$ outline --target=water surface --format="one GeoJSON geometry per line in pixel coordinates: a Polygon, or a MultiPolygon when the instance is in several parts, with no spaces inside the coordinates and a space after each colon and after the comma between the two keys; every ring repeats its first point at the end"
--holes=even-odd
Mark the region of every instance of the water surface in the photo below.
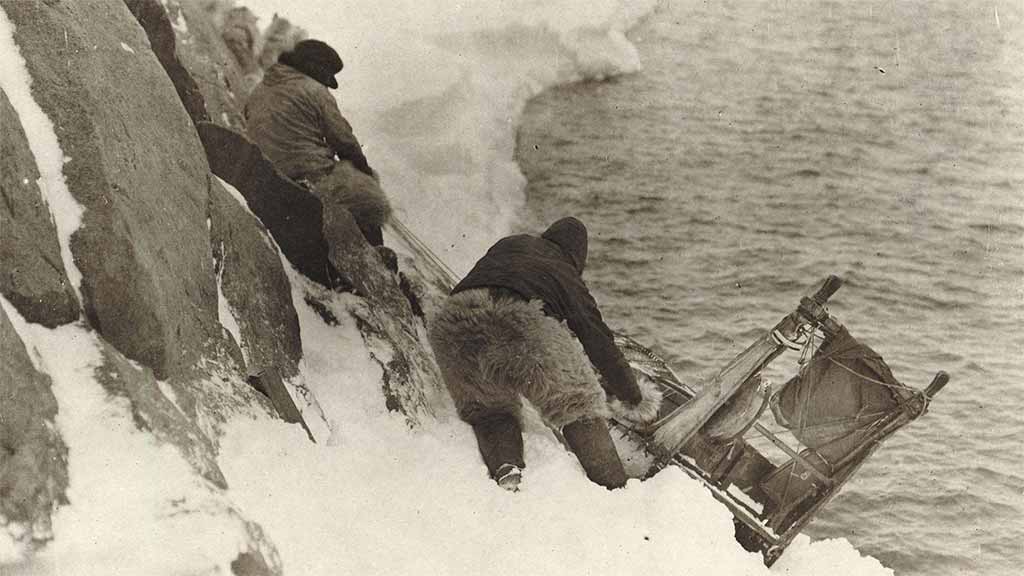
{"type": "Polygon", "coordinates": [[[610,324],[652,345],[666,356],[685,380],[697,381],[711,374],[794,307],[800,297],[831,272],[846,280],[830,309],[855,335],[884,355],[901,381],[923,389],[937,370],[948,370],[953,380],[925,416],[889,440],[807,530],[814,538],[843,537],[903,575],[1017,574],[1024,561],[1024,59],[1024,3],[941,1],[935,2],[669,2],[632,33],[646,66],[642,73],[551,90],[530,103],[519,136],[518,159],[529,181],[526,229],[540,229],[558,216],[577,215],[591,227],[591,258],[586,276],[610,324]]]}

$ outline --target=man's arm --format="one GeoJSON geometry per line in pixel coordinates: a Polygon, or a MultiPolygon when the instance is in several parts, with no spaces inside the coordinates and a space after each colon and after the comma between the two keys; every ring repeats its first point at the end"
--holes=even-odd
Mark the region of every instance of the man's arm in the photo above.
{"type": "Polygon", "coordinates": [[[326,89],[318,91],[320,96],[324,135],[327,142],[341,160],[348,160],[359,170],[373,177],[373,172],[369,165],[360,145],[354,134],[351,126],[347,120],[342,116],[335,100],[326,89]]]}
{"type": "Polygon", "coordinates": [[[588,357],[603,378],[602,384],[607,393],[630,405],[636,405],[643,399],[634,374],[628,363],[615,343],[612,331],[605,324],[596,304],[589,294],[580,314],[566,321],[581,343],[588,357]]]}

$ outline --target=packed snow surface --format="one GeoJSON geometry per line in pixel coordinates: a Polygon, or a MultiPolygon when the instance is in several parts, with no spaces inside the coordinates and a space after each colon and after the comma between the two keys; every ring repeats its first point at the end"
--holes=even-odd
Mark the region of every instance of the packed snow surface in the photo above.
{"type": "MultiPolygon", "coordinates": [[[[411,430],[402,416],[386,411],[381,394],[381,373],[347,310],[363,304],[351,295],[327,295],[292,271],[291,280],[305,348],[301,377],[316,394],[333,431],[328,441],[312,444],[300,427],[254,416],[235,418],[221,440],[219,463],[230,487],[223,493],[196,476],[179,452],[135,428],[125,402],[106,395],[94,377],[100,358],[95,334],[76,324],[52,330],[26,323],[7,302],[1,302],[40,368],[51,375],[60,410],[56,423],[69,447],[71,504],[58,510],[53,523],[54,540],[32,560],[14,561],[18,548],[0,536],[0,572],[15,574],[161,574],[230,573],[229,563],[244,546],[238,515],[259,524],[277,547],[286,574],[317,576],[327,574],[695,574],[880,575],[892,572],[840,540],[812,542],[801,536],[771,571],[734,541],[730,514],[699,485],[674,468],[612,493],[588,482],[576,461],[531,414],[526,418],[526,473],[521,493],[505,493],[488,478],[469,427],[458,421],[443,391],[434,393],[436,417],[411,430]],[[325,298],[341,324],[330,327],[304,301],[309,292],[325,298]]],[[[486,245],[511,227],[522,200],[522,178],[512,158],[516,123],[526,98],[555,83],[636,71],[640,61],[622,32],[652,7],[652,2],[571,1],[458,3],[420,0],[348,3],[247,0],[266,25],[275,11],[337,47],[346,61],[338,97],[405,221],[458,270],[463,272],[486,245]]],[[[11,78],[10,27],[0,20],[4,89],[29,85],[20,64],[11,78]]],[[[31,110],[17,108],[32,132],[53,133],[31,110]]],[[[53,142],[33,149],[41,165],[61,156],[53,142]]]]}
{"type": "Polygon", "coordinates": [[[213,489],[198,475],[173,445],[162,443],[137,428],[127,401],[109,396],[96,379],[96,370],[104,364],[97,334],[78,323],[51,329],[27,322],[7,300],[0,296],[0,303],[24,343],[37,369],[49,375],[59,408],[55,423],[69,450],[68,467],[70,505],[59,508],[53,519],[53,541],[28,562],[25,550],[0,530],[0,574],[41,574],[66,576],[112,574],[196,574],[221,560],[230,562],[245,543],[243,524],[224,493],[213,489]]]}
{"type": "MultiPolygon", "coordinates": [[[[222,445],[221,464],[229,483],[231,497],[247,517],[260,523],[277,545],[287,574],[516,574],[724,574],[747,575],[769,574],[759,555],[745,552],[734,540],[731,514],[679,469],[671,468],[643,483],[633,479],[623,490],[610,492],[587,481],[578,463],[532,413],[526,419],[526,474],[519,493],[507,493],[488,478],[470,428],[458,420],[448,402],[437,402],[439,417],[410,430],[401,416],[387,412],[380,397],[380,370],[370,357],[353,322],[329,327],[301,298],[317,289],[293,272],[291,279],[305,345],[303,375],[329,417],[334,432],[329,442],[315,445],[296,435],[283,435],[259,421],[237,421],[222,445]]],[[[771,571],[790,575],[851,574],[892,574],[872,558],[863,557],[843,539],[815,543],[801,536],[771,571]]],[[[337,318],[346,318],[346,308],[358,305],[352,297],[338,296],[330,305],[337,318]]]]}

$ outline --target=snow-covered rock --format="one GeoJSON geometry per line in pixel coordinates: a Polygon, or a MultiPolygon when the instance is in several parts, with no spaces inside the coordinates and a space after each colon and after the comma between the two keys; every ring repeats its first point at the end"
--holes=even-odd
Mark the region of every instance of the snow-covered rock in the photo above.
{"type": "Polygon", "coordinates": [[[0,274],[0,291],[24,316],[32,321],[51,327],[75,320],[79,314],[79,306],[61,262],[61,252],[56,230],[49,209],[41,193],[38,182],[40,175],[19,118],[4,91],[0,88],[0,188],[3,200],[0,204],[0,260],[5,264],[0,274]]]}
{"type": "Polygon", "coordinates": [[[36,369],[21,338],[14,328],[4,309],[0,309],[0,380],[3,384],[0,390],[0,457],[0,529],[7,529],[13,538],[23,544],[44,542],[51,537],[51,513],[56,506],[67,503],[67,449],[56,428],[54,421],[58,407],[51,388],[52,382],[48,375],[36,369]]]}
{"type": "Polygon", "coordinates": [[[214,20],[220,3],[170,0],[124,0],[146,33],[153,50],[174,84],[182,101],[194,121],[207,120],[237,128],[243,126],[240,102],[248,90],[242,72],[224,41],[214,20]]]}
{"type": "Polygon", "coordinates": [[[299,324],[292,300],[290,283],[282,266],[280,255],[261,222],[238,201],[219,181],[215,181],[211,191],[211,242],[219,273],[223,295],[230,313],[237,323],[246,372],[255,375],[268,368],[274,368],[285,379],[297,376],[302,353],[299,324]]]}
{"type": "Polygon", "coordinates": [[[106,0],[52,3],[5,0],[0,4],[14,28],[13,35],[31,79],[32,96],[53,124],[65,161],[62,168],[69,192],[84,209],[81,226],[71,235],[70,246],[76,266],[81,270],[83,305],[91,325],[126,356],[149,367],[161,378],[189,371],[202,356],[213,353],[224,344],[217,318],[217,297],[206,222],[210,181],[207,164],[189,118],[162,68],[148,46],[147,38],[122,1],[106,0]],[[134,54],[121,49],[122,42],[136,49],[134,54]]]}
{"type": "MultiPolygon", "coordinates": [[[[75,548],[76,523],[97,511],[120,466],[134,469],[129,486],[150,474],[167,474],[168,490],[143,491],[125,504],[140,523],[152,512],[170,530],[163,508],[178,510],[201,533],[225,525],[224,539],[238,543],[211,556],[208,549],[182,561],[182,566],[229,567],[235,574],[275,574],[281,571],[273,543],[226,496],[229,486],[219,464],[220,443],[228,424],[239,419],[270,423],[277,415],[268,398],[249,385],[264,370],[296,390],[304,390],[302,337],[294,303],[297,296],[276,243],[239,194],[212,175],[192,122],[207,118],[206,104],[213,101],[228,125],[236,111],[223,71],[223,45],[198,3],[90,0],[68,4],[0,0],[0,32],[4,41],[2,99],[5,201],[0,206],[4,224],[3,343],[0,389],[3,442],[0,561],[23,566],[24,554],[50,538],[50,514],[56,510],[56,544],[42,548],[40,567],[55,558],[79,558],[83,567],[99,565],[107,543],[95,550],[75,548]],[[152,468],[128,463],[142,455],[114,448],[119,441],[153,449],[152,468]],[[63,194],[56,203],[44,201],[51,188],[63,194]],[[80,289],[85,315],[79,316],[75,288],[80,289]],[[82,486],[83,473],[100,484],[82,486]],[[74,438],[66,448],[61,434],[74,438]],[[9,89],[19,97],[8,102],[9,89]],[[193,72],[207,79],[196,83],[193,72]]],[[[382,411],[399,411],[412,423],[428,408],[423,388],[437,389],[437,373],[423,336],[423,326],[398,282],[351,222],[335,223],[336,258],[356,281],[364,298],[352,299],[332,321],[358,333],[365,351],[358,366],[377,365],[380,387],[374,401],[382,411]]],[[[336,296],[309,285],[296,301],[329,301],[336,296]]]]}

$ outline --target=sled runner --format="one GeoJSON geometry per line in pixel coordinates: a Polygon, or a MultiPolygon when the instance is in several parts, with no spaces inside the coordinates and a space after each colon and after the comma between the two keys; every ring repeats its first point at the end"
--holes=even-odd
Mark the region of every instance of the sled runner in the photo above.
{"type": "Polygon", "coordinates": [[[658,420],[642,429],[620,421],[611,423],[625,464],[633,475],[648,477],[668,465],[677,466],[702,483],[734,514],[737,540],[747,549],[761,552],[769,567],[822,506],[832,498],[882,442],[893,433],[926,412],[931,399],[948,381],[948,375],[940,371],[923,392],[897,382],[880,355],[856,340],[823,306],[842,282],[832,275],[815,295],[803,298],[796,310],[748,347],[699,390],[683,384],[660,357],[628,337],[617,336],[617,343],[638,376],[657,383],[666,395],[658,420]],[[799,355],[797,373],[774,392],[761,377],[761,371],[787,351],[799,355]]]}

